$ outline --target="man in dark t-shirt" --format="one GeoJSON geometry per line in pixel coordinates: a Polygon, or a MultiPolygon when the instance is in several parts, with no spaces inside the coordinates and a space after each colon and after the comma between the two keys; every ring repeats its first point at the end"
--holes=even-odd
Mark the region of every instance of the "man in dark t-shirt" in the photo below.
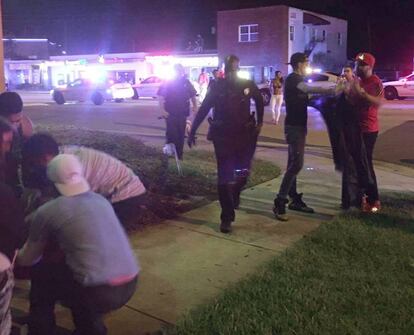
{"type": "Polygon", "coordinates": [[[157,94],[160,98],[160,104],[166,113],[166,143],[173,143],[175,146],[178,158],[182,161],[183,155],[184,140],[187,118],[190,114],[190,99],[191,101],[194,114],[197,108],[196,91],[190,81],[186,78],[183,66],[177,63],[174,68],[176,75],[174,79],[163,84],[161,86],[157,94]]]}
{"type": "Polygon", "coordinates": [[[277,219],[283,221],[287,221],[286,211],[285,207],[288,202],[288,194],[291,199],[288,209],[309,213],[313,213],[315,211],[306,205],[302,198],[302,193],[297,193],[296,181],[296,177],[302,169],[304,161],[304,154],[307,130],[307,108],[309,101],[308,94],[312,93],[319,94],[335,94],[335,89],[329,89],[317,87],[311,87],[304,82],[304,76],[309,63],[307,56],[303,53],[296,53],[291,56],[290,63],[294,71],[286,77],[284,87],[284,98],[286,106],[285,131],[286,141],[288,145],[288,158],[287,169],[282,181],[279,191],[275,200],[273,210],[277,219]]]}

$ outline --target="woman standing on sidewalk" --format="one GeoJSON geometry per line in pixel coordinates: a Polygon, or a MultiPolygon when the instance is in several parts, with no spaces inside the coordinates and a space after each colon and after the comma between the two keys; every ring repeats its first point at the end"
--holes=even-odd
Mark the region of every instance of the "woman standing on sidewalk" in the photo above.
{"type": "Polygon", "coordinates": [[[272,96],[271,99],[272,121],[273,122],[271,123],[278,124],[281,112],[281,108],[283,101],[283,86],[284,80],[281,71],[276,71],[275,76],[271,83],[272,96]]]}

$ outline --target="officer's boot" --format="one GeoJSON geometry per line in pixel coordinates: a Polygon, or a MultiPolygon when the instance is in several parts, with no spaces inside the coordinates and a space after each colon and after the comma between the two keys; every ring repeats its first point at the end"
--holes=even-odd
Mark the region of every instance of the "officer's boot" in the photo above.
{"type": "Polygon", "coordinates": [[[288,202],[288,200],[283,198],[280,198],[279,196],[274,200],[274,204],[273,211],[276,218],[277,219],[281,221],[288,221],[288,218],[286,214],[286,205],[288,202]]]}
{"type": "Polygon", "coordinates": [[[240,197],[241,191],[246,184],[247,182],[247,177],[237,177],[236,180],[235,184],[233,184],[233,195],[234,209],[238,209],[240,204],[240,197]]]}
{"type": "Polygon", "coordinates": [[[218,186],[218,190],[219,200],[221,207],[221,220],[220,231],[223,233],[227,233],[231,232],[231,223],[235,220],[235,216],[232,185],[230,184],[223,184],[218,186]]]}

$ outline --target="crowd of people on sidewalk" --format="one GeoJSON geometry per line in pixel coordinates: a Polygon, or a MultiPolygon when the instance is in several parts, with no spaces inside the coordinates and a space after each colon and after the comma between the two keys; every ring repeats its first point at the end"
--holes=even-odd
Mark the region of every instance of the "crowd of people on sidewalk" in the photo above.
{"type": "MultiPolygon", "coordinates": [[[[29,335],[53,334],[56,324],[54,313],[55,303],[60,302],[70,308],[76,329],[76,334],[106,334],[103,315],[124,305],[135,292],[140,269],[123,227],[136,218],[145,203],[146,189],[136,174],[122,162],[104,152],[76,145],[60,146],[50,134],[34,133],[31,121],[23,113],[23,102],[16,92],[4,92],[0,97],[0,335],[9,334],[11,325],[10,306],[14,277],[30,279],[30,311],[28,321],[29,335]]],[[[342,76],[335,87],[327,89],[309,85],[303,80],[309,63],[305,53],[294,53],[289,61],[293,71],[284,79],[278,70],[272,82],[272,121],[279,123],[283,99],[286,104],[285,133],[288,150],[287,168],[274,202],[273,211],[277,220],[288,221],[286,208],[311,214],[315,211],[306,204],[297,189],[297,177],[304,164],[307,129],[307,107],[311,105],[320,110],[327,125],[336,169],[342,172],[342,209],[357,207],[369,213],[381,210],[373,162],[373,153],[378,131],[378,111],[383,93],[381,81],[373,72],[375,57],[367,52],[356,55],[355,74],[352,65],[344,65],[342,76]]],[[[176,78],[160,86],[159,99],[167,121],[167,143],[174,143],[179,159],[183,159],[185,132],[192,102],[194,119],[188,134],[187,142],[190,148],[196,144],[196,131],[208,115],[209,128],[207,139],[213,142],[217,163],[217,191],[221,208],[220,229],[221,233],[230,233],[240,204],[240,194],[248,179],[257,142],[263,124],[264,110],[263,98],[256,84],[238,76],[240,59],[231,55],[225,58],[224,77],[217,74],[213,80],[200,79],[205,87],[205,96],[199,108],[196,99],[196,92],[186,77],[182,65],[175,65],[176,78]],[[255,112],[251,113],[251,99],[255,102],[255,112]]]]}

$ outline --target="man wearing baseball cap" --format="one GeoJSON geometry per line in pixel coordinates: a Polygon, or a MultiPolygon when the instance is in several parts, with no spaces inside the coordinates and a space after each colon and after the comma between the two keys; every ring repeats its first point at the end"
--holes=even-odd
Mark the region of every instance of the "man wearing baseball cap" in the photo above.
{"type": "Polygon", "coordinates": [[[309,86],[303,79],[306,74],[306,70],[309,66],[309,61],[307,55],[299,52],[292,55],[288,64],[292,65],[293,71],[286,78],[284,86],[284,98],[286,105],[285,132],[286,141],[288,145],[288,161],[287,168],[274,204],[273,210],[276,218],[282,221],[287,221],[286,210],[285,206],[288,202],[288,195],[291,201],[288,207],[289,209],[313,214],[314,210],[306,205],[302,198],[303,193],[297,193],[296,178],[303,166],[307,129],[307,108],[309,101],[308,94],[335,94],[335,89],[329,89],[309,86]]]}
{"type": "Polygon", "coordinates": [[[77,333],[81,335],[94,334],[102,335],[108,333],[101,317],[112,310],[119,309],[129,300],[135,291],[139,268],[127,237],[110,203],[102,196],[91,191],[88,183],[83,175],[81,163],[76,156],[69,154],[59,154],[50,161],[47,168],[47,175],[61,195],[37,209],[29,218],[30,230],[28,240],[19,252],[17,260],[20,265],[28,266],[37,263],[41,258],[49,241],[55,241],[65,256],[65,260],[57,263],[42,262],[44,269],[41,279],[31,281],[29,331],[31,335],[53,334],[55,326],[54,307],[58,299],[67,302],[70,307],[77,333]]]}
{"type": "Polygon", "coordinates": [[[377,183],[373,163],[373,153],[379,129],[378,116],[378,111],[381,104],[384,92],[382,83],[378,76],[372,73],[375,65],[375,58],[371,53],[363,52],[357,55],[355,59],[356,74],[361,79],[358,81],[354,81],[354,85],[352,85],[352,92],[358,111],[360,127],[363,135],[363,139],[367,154],[369,172],[372,176],[374,180],[369,189],[365,190],[368,196],[366,203],[363,203],[362,210],[368,212],[377,212],[380,208],[380,204],[377,183]]]}

